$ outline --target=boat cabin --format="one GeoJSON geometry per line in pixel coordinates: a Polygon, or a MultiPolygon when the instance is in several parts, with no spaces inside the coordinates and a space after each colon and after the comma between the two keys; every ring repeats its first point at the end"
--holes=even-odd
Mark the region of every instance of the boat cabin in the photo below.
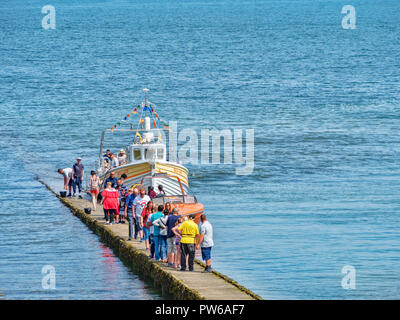
{"type": "Polygon", "coordinates": [[[166,145],[161,143],[154,143],[152,144],[133,144],[128,146],[127,150],[128,158],[128,162],[131,163],[145,161],[166,161],[166,145]]]}

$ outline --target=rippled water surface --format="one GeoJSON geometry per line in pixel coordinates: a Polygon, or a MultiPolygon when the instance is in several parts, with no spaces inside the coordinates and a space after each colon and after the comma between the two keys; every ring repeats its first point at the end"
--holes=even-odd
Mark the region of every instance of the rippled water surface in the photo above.
{"type": "MultiPolygon", "coordinates": [[[[56,30],[43,30],[41,9],[48,1],[14,1],[0,4],[0,105],[2,162],[0,192],[0,293],[9,299],[58,298],[119,298],[146,299],[159,298],[158,294],[125,268],[97,238],[33,178],[36,174],[53,183],[62,183],[54,171],[59,167],[70,166],[77,155],[82,156],[87,170],[93,168],[98,152],[100,132],[122,119],[141,98],[141,87],[151,87],[151,98],[163,118],[178,121],[178,129],[193,128],[199,133],[202,128],[255,129],[255,167],[252,175],[236,176],[234,165],[190,165],[192,190],[204,205],[215,230],[214,267],[266,298],[323,299],[400,299],[399,210],[400,169],[398,164],[400,145],[399,123],[400,5],[398,1],[353,1],[357,14],[357,30],[344,30],[341,26],[343,1],[121,1],[82,0],[78,1],[50,1],[56,8],[56,30]],[[56,268],[58,289],[51,291],[41,289],[42,267],[49,264],[56,268]],[[341,285],[344,265],[356,267],[356,290],[344,290],[341,285]]],[[[108,140],[113,151],[125,146],[130,137],[117,139],[115,135],[108,140]]]]}

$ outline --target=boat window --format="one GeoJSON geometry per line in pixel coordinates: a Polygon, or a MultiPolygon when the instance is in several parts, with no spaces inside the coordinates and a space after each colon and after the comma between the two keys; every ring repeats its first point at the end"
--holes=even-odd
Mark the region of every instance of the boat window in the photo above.
{"type": "Polygon", "coordinates": [[[162,148],[158,148],[157,155],[158,159],[163,159],[164,157],[164,149],[162,148]]]}
{"type": "Polygon", "coordinates": [[[183,203],[183,196],[179,196],[180,195],[176,196],[170,196],[164,197],[164,201],[172,203],[183,203]]]}
{"type": "Polygon", "coordinates": [[[197,201],[195,197],[191,195],[184,195],[184,203],[190,204],[194,204],[198,202],[197,201]]]}
{"type": "Polygon", "coordinates": [[[134,160],[141,160],[141,150],[139,149],[134,149],[134,160]]]}
{"type": "Polygon", "coordinates": [[[155,156],[155,149],[151,148],[146,148],[145,151],[145,159],[150,160],[152,160],[155,156]]]}

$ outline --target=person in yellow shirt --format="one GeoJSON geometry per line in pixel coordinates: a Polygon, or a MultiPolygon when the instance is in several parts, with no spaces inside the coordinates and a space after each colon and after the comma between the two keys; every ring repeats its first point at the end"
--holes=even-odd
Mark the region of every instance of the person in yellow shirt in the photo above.
{"type": "Polygon", "coordinates": [[[197,239],[199,235],[199,231],[198,226],[194,221],[195,216],[191,215],[188,220],[184,221],[176,230],[182,237],[180,241],[181,247],[181,267],[180,271],[186,271],[186,257],[189,256],[188,263],[189,271],[193,271],[195,252],[195,247],[197,239]]]}

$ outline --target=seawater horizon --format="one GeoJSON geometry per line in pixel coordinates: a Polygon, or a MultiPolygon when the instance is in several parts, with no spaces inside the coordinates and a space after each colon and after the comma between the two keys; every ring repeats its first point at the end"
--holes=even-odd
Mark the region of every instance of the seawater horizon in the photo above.
{"type": "MultiPolygon", "coordinates": [[[[399,101],[400,21],[398,1],[355,1],[357,29],[342,29],[342,1],[177,1],[136,1],[118,0],[111,3],[97,0],[63,1],[18,1],[0,4],[1,35],[0,54],[0,146],[6,156],[1,165],[0,218],[2,229],[0,236],[0,293],[7,299],[160,299],[160,294],[127,269],[90,231],[34,179],[35,175],[54,185],[62,185],[56,169],[72,166],[77,155],[81,156],[87,172],[95,168],[101,131],[110,127],[142,99],[142,87],[150,87],[152,101],[157,104],[159,114],[165,119],[178,121],[180,126],[200,132],[202,128],[233,129],[254,129],[254,170],[250,175],[235,175],[235,165],[215,165],[189,164],[191,189],[205,208],[214,229],[213,267],[267,299],[400,299],[399,214],[399,101]],[[44,265],[54,265],[57,275],[56,290],[44,290],[41,284],[44,265]],[[42,29],[42,7],[49,4],[56,8],[56,29],[42,29]],[[356,271],[356,289],[343,289],[344,266],[353,266],[356,271]]],[[[132,137],[111,135],[107,147],[116,151],[126,146],[132,137]]]]}

